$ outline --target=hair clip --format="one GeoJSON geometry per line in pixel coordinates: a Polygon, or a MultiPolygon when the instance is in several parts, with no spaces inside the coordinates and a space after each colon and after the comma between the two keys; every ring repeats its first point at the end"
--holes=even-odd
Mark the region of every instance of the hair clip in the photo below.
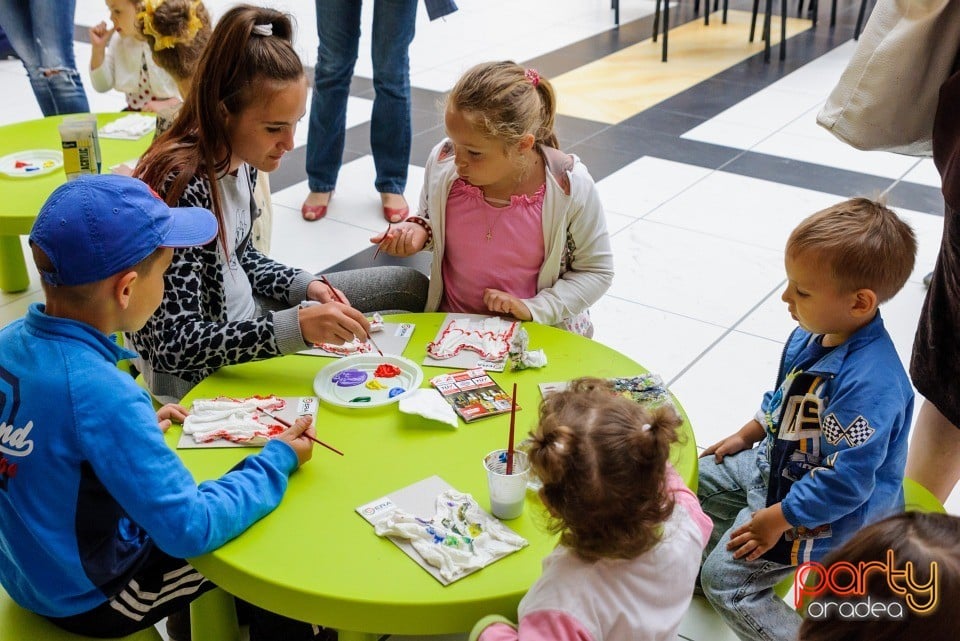
{"type": "Polygon", "coordinates": [[[647,423],[646,423],[642,425],[642,431],[645,432],[649,431],[651,428],[651,424],[647,423]]]}
{"type": "Polygon", "coordinates": [[[528,68],[524,74],[526,79],[536,88],[539,84],[540,80],[540,76],[537,70],[532,68],[528,68]]]}
{"type": "Polygon", "coordinates": [[[558,451],[562,451],[566,449],[565,448],[564,444],[558,441],[554,441],[553,445],[558,451]]]}
{"type": "Polygon", "coordinates": [[[257,35],[267,37],[273,35],[273,23],[266,23],[264,24],[258,24],[253,27],[252,32],[257,35]]]}

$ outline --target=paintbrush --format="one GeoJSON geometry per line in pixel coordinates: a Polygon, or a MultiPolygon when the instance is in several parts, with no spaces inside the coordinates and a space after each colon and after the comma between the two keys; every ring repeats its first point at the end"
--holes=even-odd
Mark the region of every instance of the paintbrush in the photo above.
{"type": "MultiPolygon", "coordinates": [[[[384,234],[381,243],[385,241],[387,236],[390,232],[392,228],[392,222],[388,222],[388,228],[384,234]]],[[[378,256],[381,250],[381,244],[378,243],[377,249],[373,258],[375,261],[378,256]]]]}
{"type": "MultiPolygon", "coordinates": [[[[346,304],[344,300],[339,295],[336,290],[325,276],[321,274],[319,277],[322,282],[330,289],[336,301],[342,304],[346,304]]],[[[376,349],[380,356],[384,356],[383,352],[373,340],[368,332],[367,341],[376,349]]]]}
{"type": "MultiPolygon", "coordinates": [[[[320,440],[304,432],[302,435],[314,442],[342,456],[345,454],[343,452],[320,440]]],[[[272,414],[264,410],[260,409],[260,413],[276,421],[287,428],[292,427],[292,424],[288,421],[272,414]]]]}
{"type": "Polygon", "coordinates": [[[515,434],[515,418],[517,406],[516,397],[517,399],[517,384],[513,382],[512,395],[512,402],[510,419],[508,445],[506,467],[506,475],[513,475],[514,446],[515,434]]]}

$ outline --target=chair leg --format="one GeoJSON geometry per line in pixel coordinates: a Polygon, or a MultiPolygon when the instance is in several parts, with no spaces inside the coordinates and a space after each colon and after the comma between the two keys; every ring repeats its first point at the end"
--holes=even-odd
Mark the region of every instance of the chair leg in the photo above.
{"type": "Polygon", "coordinates": [[[756,22],[758,14],[759,0],[754,0],[753,4],[751,25],[749,38],[749,42],[754,42],[756,22]]]}
{"type": "Polygon", "coordinates": [[[861,0],[861,3],[855,28],[854,36],[854,40],[858,40],[862,28],[865,15],[867,0],[861,0]]]}
{"type": "Polygon", "coordinates": [[[662,62],[667,62],[668,41],[669,21],[669,2],[665,0],[663,10],[663,19],[664,17],[663,30],[662,55],[662,62]]]}
{"type": "Polygon", "coordinates": [[[709,27],[710,5],[710,0],[704,0],[704,24],[709,27]]]}
{"type": "Polygon", "coordinates": [[[797,16],[798,18],[802,18],[803,6],[803,0],[799,0],[798,2],[797,11],[797,16]]]}
{"type": "Polygon", "coordinates": [[[779,57],[780,61],[784,61],[786,56],[786,30],[787,8],[787,0],[782,0],[781,5],[781,20],[780,18],[781,34],[780,50],[779,57]]]}
{"type": "Polygon", "coordinates": [[[619,27],[620,17],[620,5],[619,0],[612,0],[612,8],[614,9],[615,19],[615,25],[619,27]]]}
{"type": "Polygon", "coordinates": [[[811,0],[809,7],[809,13],[811,14],[813,27],[816,27],[817,23],[819,5],[817,0],[811,0]]]}
{"type": "Polygon", "coordinates": [[[653,42],[657,41],[660,20],[661,10],[661,0],[656,0],[655,9],[655,15],[653,29],[653,42]]]}
{"type": "Polygon", "coordinates": [[[835,26],[836,22],[837,4],[837,0],[832,0],[831,5],[831,16],[830,27],[832,28],[835,26]]]}
{"type": "MultiPolygon", "coordinates": [[[[700,1],[698,0],[694,0],[694,14],[696,15],[699,13],[699,9],[700,1]]],[[[705,1],[709,2],[709,0],[705,1]]]]}
{"type": "Polygon", "coordinates": [[[767,63],[770,61],[771,48],[770,43],[771,21],[772,5],[773,0],[766,0],[766,12],[764,17],[763,36],[765,41],[764,46],[764,62],[767,63]]]}
{"type": "Polygon", "coordinates": [[[723,7],[722,22],[723,24],[727,24],[727,16],[729,0],[723,0],[723,7]]]}

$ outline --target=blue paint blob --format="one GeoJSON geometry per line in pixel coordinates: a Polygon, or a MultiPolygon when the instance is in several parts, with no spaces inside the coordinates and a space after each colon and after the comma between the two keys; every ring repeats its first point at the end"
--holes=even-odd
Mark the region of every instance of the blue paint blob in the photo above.
{"type": "Polygon", "coordinates": [[[388,393],[390,399],[396,396],[405,392],[406,390],[403,388],[399,387],[395,387],[390,389],[388,393]]]}

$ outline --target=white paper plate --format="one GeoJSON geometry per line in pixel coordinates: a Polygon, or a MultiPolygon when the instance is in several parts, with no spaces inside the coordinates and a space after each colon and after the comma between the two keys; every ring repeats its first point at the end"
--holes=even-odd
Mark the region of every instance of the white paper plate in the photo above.
{"type": "Polygon", "coordinates": [[[423,379],[423,372],[419,365],[409,359],[399,356],[371,354],[360,354],[345,357],[328,365],[319,371],[314,381],[314,390],[323,401],[342,407],[354,409],[377,407],[396,402],[405,397],[421,386],[423,379]],[[384,378],[375,376],[376,369],[383,364],[389,364],[400,368],[400,374],[394,377],[384,378]],[[352,377],[363,380],[357,384],[345,386],[334,380],[352,377]],[[385,389],[371,389],[368,385],[374,380],[385,389]],[[357,401],[353,399],[368,397],[369,401],[357,401]],[[390,393],[397,388],[401,388],[403,392],[390,393]]]}
{"type": "Polygon", "coordinates": [[[45,149],[33,149],[14,153],[0,158],[0,173],[10,177],[19,178],[27,178],[47,174],[63,167],[63,156],[61,151],[45,149]],[[25,165],[18,168],[18,164],[25,165]]]}

